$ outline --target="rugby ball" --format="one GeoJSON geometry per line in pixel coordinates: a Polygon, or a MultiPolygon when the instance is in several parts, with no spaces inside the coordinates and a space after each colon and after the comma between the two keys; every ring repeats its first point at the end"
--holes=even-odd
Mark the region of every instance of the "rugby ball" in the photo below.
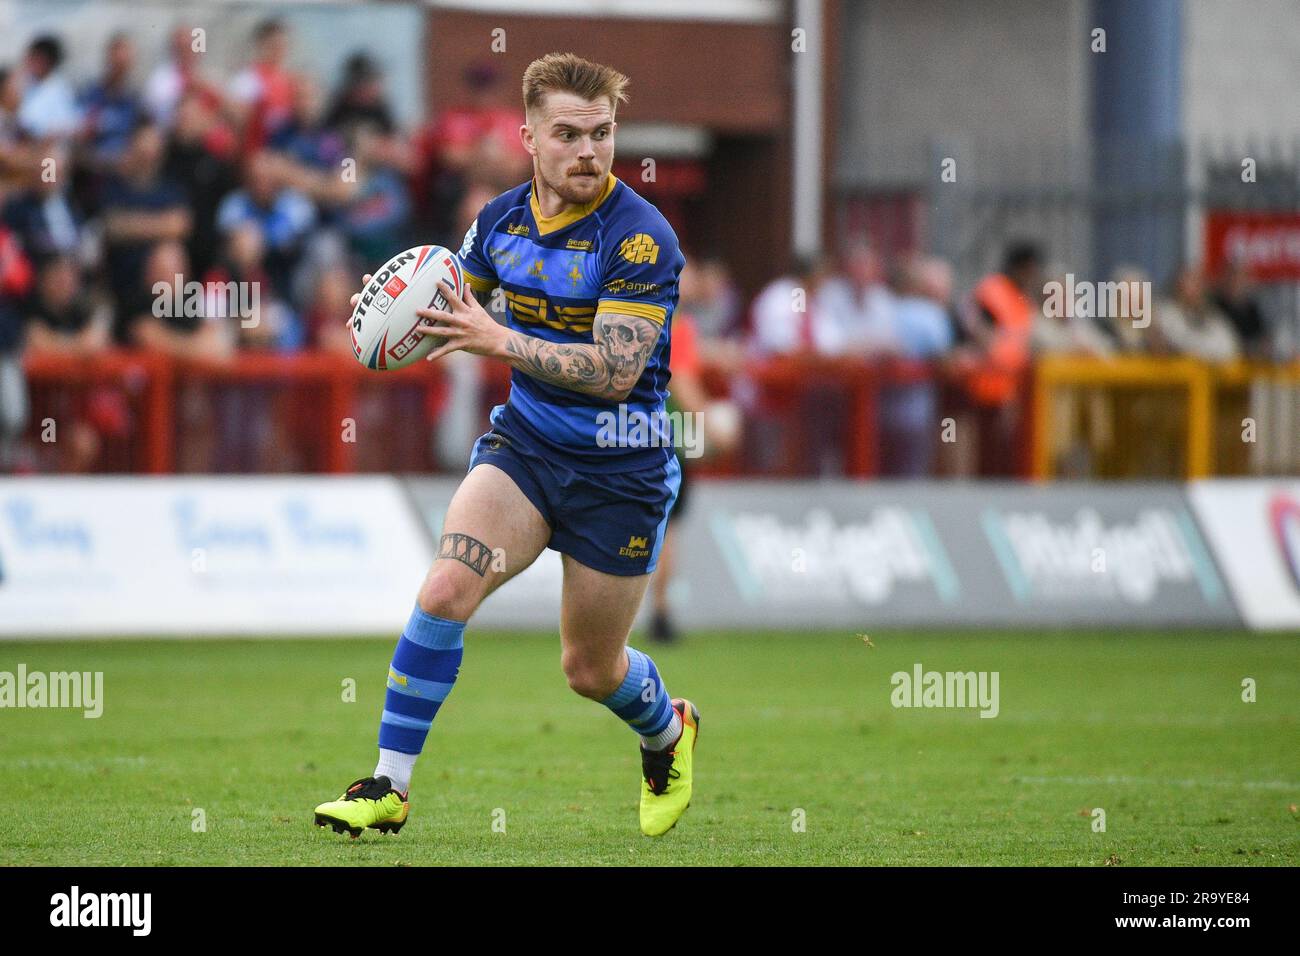
{"type": "Polygon", "coordinates": [[[415,311],[424,308],[446,309],[447,302],[437,288],[437,282],[442,281],[462,297],[466,280],[456,255],[440,245],[424,245],[409,249],[397,255],[374,272],[371,280],[363,290],[350,320],[351,341],[355,357],[366,368],[377,370],[399,369],[418,361],[446,341],[442,337],[417,334],[416,329],[423,321],[415,311]]]}

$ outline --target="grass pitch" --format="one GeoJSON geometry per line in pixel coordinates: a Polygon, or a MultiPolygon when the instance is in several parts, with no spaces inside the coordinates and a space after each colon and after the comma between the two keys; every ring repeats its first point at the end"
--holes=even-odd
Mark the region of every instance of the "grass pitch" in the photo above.
{"type": "Polygon", "coordinates": [[[0,709],[0,771],[10,812],[0,815],[0,865],[874,864],[1294,865],[1300,857],[1300,635],[1188,634],[877,634],[869,645],[853,634],[699,635],[671,649],[650,648],[672,694],[695,699],[702,715],[694,804],[674,831],[655,841],[638,834],[636,810],[640,770],[634,735],[599,705],[572,695],[560,673],[558,638],[470,630],[458,686],[437,719],[413,782],[411,821],[397,837],[368,831],[357,841],[312,827],[312,808],[372,771],[385,672],[395,639],[0,643],[0,671],[103,671],[105,706],[98,720],[67,710],[0,709]],[[999,671],[1000,714],[983,720],[975,710],[893,708],[890,676],[919,662],[929,671],[999,671]],[[1242,702],[1242,680],[1256,681],[1257,702],[1242,702]],[[1105,832],[1094,832],[1093,808],[1105,810],[1105,832]],[[355,680],[356,702],[343,699],[348,678],[355,680]]]}

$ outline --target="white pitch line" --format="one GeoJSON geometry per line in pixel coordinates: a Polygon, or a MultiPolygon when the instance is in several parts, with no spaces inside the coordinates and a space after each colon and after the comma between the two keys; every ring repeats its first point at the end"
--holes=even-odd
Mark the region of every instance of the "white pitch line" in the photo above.
{"type": "Polygon", "coordinates": [[[1284,781],[1236,781],[1181,779],[1155,779],[1113,775],[1104,777],[1084,777],[1018,776],[1013,778],[1014,782],[1049,784],[1062,784],[1091,786],[1102,785],[1147,785],[1151,786],[1210,787],[1300,791],[1300,783],[1284,781]]]}

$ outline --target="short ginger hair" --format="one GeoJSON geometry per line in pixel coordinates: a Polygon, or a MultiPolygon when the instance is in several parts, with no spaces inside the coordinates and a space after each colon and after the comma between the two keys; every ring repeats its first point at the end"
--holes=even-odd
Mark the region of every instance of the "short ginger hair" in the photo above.
{"type": "Polygon", "coordinates": [[[532,61],[523,74],[522,89],[526,112],[539,107],[545,94],[551,92],[569,92],[588,100],[596,100],[606,96],[610,102],[611,112],[616,110],[618,103],[628,101],[626,89],[630,82],[629,78],[610,67],[589,61],[570,53],[552,53],[532,61]]]}

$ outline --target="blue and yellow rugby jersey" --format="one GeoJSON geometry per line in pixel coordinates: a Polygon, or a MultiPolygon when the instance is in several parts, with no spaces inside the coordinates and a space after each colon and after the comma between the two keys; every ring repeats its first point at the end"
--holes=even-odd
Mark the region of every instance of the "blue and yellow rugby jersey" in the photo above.
{"type": "Polygon", "coordinates": [[[491,421],[507,432],[517,431],[596,471],[630,471],[664,463],[672,453],[672,437],[662,413],[668,392],[671,319],[678,300],[678,281],[684,261],[675,233],[657,209],[610,173],[604,191],[589,205],[548,218],[542,216],[529,181],[497,197],[486,205],[468,231],[459,255],[467,279],[480,299],[499,285],[505,297],[509,328],[556,343],[593,344],[592,326],[597,313],[611,311],[647,318],[663,328],[640,378],[626,400],[626,417],[620,416],[619,404],[547,383],[514,368],[508,402],[492,410],[491,421]],[[628,425],[638,420],[651,426],[630,435],[635,440],[646,439],[642,447],[627,447],[628,425]],[[625,425],[618,444],[609,444],[611,414],[625,425]]]}

